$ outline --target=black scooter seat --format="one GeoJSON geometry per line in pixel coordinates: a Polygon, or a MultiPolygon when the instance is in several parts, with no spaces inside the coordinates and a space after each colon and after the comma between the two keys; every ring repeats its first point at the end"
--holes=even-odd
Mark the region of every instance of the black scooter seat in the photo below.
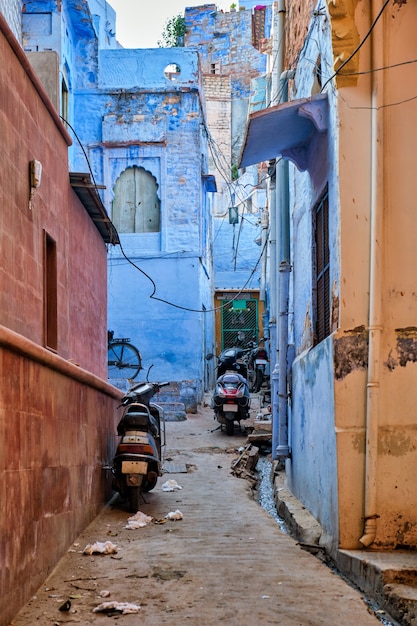
{"type": "Polygon", "coordinates": [[[118,425],[117,429],[118,435],[123,435],[126,431],[133,430],[142,430],[146,432],[150,431],[154,436],[159,437],[159,427],[157,421],[150,413],[144,412],[128,412],[123,416],[118,425]]]}

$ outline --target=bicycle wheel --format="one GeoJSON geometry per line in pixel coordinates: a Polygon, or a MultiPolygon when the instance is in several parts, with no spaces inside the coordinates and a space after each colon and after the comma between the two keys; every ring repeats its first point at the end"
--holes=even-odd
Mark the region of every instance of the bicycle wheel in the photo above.
{"type": "Polygon", "coordinates": [[[142,362],[139,350],[134,346],[125,342],[115,342],[108,345],[108,377],[111,379],[123,378],[134,379],[142,368],[142,362]]]}

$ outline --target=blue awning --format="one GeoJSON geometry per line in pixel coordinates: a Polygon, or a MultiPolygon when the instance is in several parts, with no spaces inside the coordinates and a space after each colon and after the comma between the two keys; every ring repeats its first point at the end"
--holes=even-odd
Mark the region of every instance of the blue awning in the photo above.
{"type": "Polygon", "coordinates": [[[271,160],[280,156],[290,160],[302,171],[309,169],[311,160],[322,142],[327,139],[328,117],[328,100],[326,94],[318,94],[309,98],[294,100],[250,114],[240,160],[239,169],[261,162],[271,160]]]}

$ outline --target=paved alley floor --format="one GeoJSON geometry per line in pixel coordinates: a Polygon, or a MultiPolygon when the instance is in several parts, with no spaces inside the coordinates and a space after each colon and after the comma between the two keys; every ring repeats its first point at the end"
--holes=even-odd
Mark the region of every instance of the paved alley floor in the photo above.
{"type": "Polygon", "coordinates": [[[153,491],[146,495],[140,511],[154,519],[142,528],[126,529],[128,518],[132,516],[122,501],[114,499],[74,543],[33,598],[10,623],[14,626],[77,624],[108,624],[113,622],[125,626],[183,625],[205,626],[222,624],[252,626],[257,624],[363,626],[381,623],[359,593],[314,556],[301,549],[294,539],[281,531],[276,521],[252,499],[249,483],[231,474],[231,465],[247,438],[236,429],[233,437],[218,429],[209,407],[183,421],[167,423],[167,447],[165,456],[175,473],[164,474],[153,491]],[[104,602],[129,603],[139,607],[136,613],[122,614],[119,609],[109,612],[92,612],[104,602]],[[83,551],[87,544],[110,541],[117,551],[113,554],[85,555],[83,551]],[[182,490],[163,492],[162,485],[168,480],[175,480],[182,490]],[[180,520],[165,520],[166,514],[179,510],[184,517],[180,520]]]}

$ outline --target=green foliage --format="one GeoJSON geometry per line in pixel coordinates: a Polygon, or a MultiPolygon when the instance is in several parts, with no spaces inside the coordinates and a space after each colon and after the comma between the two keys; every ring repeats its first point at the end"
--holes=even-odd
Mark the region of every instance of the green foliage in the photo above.
{"type": "Polygon", "coordinates": [[[171,18],[166,21],[162,35],[162,39],[157,42],[159,47],[163,48],[172,47],[181,47],[184,45],[183,40],[186,30],[185,18],[179,14],[171,18]]]}
{"type": "Polygon", "coordinates": [[[237,180],[239,177],[239,172],[237,164],[233,163],[231,169],[231,176],[232,180],[237,180]]]}

